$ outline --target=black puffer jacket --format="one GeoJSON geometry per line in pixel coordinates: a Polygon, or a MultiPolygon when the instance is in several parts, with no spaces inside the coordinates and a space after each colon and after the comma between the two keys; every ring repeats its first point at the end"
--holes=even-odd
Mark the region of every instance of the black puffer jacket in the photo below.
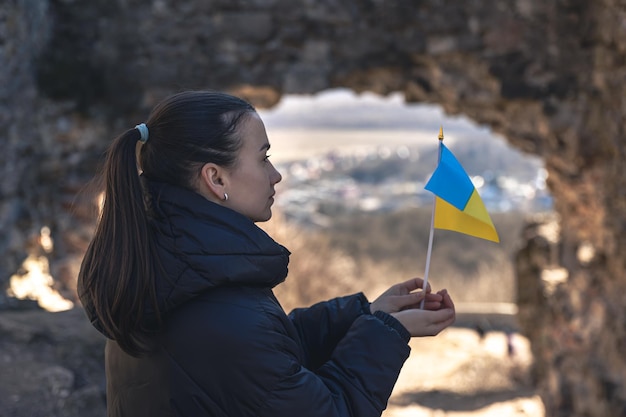
{"type": "Polygon", "coordinates": [[[381,416],[401,368],[409,354],[408,333],[394,318],[383,313],[369,314],[369,305],[362,293],[295,310],[287,317],[271,290],[286,277],[289,252],[249,220],[233,211],[212,203],[190,191],[161,184],[154,187],[160,255],[169,277],[158,280],[158,296],[165,323],[161,336],[161,349],[150,356],[138,359],[125,354],[114,341],[108,341],[106,351],[108,417],[133,416],[238,417],[381,416]]]}

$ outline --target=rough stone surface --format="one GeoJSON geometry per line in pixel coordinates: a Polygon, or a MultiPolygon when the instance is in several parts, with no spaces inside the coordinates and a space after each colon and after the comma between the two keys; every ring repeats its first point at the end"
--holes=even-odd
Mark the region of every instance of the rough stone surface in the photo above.
{"type": "MultiPolygon", "coordinates": [[[[449,114],[464,114],[479,123],[486,124],[522,150],[539,155],[545,161],[558,219],[558,243],[541,242],[540,234],[530,233],[527,254],[519,254],[520,282],[533,289],[529,331],[540,370],[536,375],[549,416],[591,416],[626,415],[626,273],[625,269],[626,235],[626,117],[626,0],[523,0],[443,2],[438,1],[240,0],[191,1],[155,0],[93,0],[85,3],[65,0],[4,0],[0,6],[0,167],[0,286],[5,286],[30,252],[40,250],[43,227],[50,227],[55,249],[45,253],[59,289],[72,296],[77,265],[93,228],[89,214],[96,204],[90,193],[79,193],[92,176],[111,137],[143,120],[150,105],[168,93],[186,88],[211,88],[236,92],[263,106],[273,105],[286,93],[311,93],[338,86],[380,93],[402,91],[408,101],[440,104],[449,114]],[[549,262],[543,259],[542,245],[550,246],[549,262]]],[[[63,392],[69,374],[58,368],[48,369],[53,392],[63,392]]]]}
{"type": "Polygon", "coordinates": [[[2,369],[0,376],[0,415],[10,417],[74,417],[105,416],[104,356],[103,343],[105,338],[92,328],[82,309],[77,309],[56,313],[48,313],[41,310],[17,311],[5,311],[0,314],[0,362],[2,369]]]}

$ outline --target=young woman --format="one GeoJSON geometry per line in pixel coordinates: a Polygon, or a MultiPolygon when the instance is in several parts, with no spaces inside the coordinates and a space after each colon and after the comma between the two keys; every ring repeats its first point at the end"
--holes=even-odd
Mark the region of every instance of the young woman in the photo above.
{"type": "Polygon", "coordinates": [[[371,304],[362,293],[335,299],[285,314],[271,289],[286,278],[290,252],[254,224],[270,219],[276,184],[282,179],[268,158],[269,143],[263,123],[251,105],[241,99],[218,92],[200,91],[175,94],[156,106],[146,122],[116,138],[109,150],[104,171],[105,201],[96,232],[84,258],[79,277],[79,295],[91,323],[106,336],[107,409],[109,417],[210,416],[302,417],[315,416],[381,416],[403,364],[409,354],[409,337],[435,335],[454,322],[454,305],[446,291],[421,290],[422,279],[413,279],[394,285],[371,304]],[[426,309],[418,309],[422,298],[426,297],[426,309]]]}

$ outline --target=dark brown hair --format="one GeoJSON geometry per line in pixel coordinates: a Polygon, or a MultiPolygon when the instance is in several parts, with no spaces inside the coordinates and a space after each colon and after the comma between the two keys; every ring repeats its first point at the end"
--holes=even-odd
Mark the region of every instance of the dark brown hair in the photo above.
{"type": "Polygon", "coordinates": [[[158,312],[154,278],[161,272],[153,234],[151,230],[144,197],[147,193],[138,173],[140,168],[145,178],[191,189],[203,164],[210,162],[229,167],[235,163],[242,142],[237,135],[237,126],[245,115],[255,111],[249,103],[228,94],[209,91],[192,91],[175,94],[155,106],[146,122],[150,137],[141,147],[137,159],[137,145],[141,133],[136,129],[130,129],[115,139],[108,150],[102,176],[104,184],[104,203],[94,236],[84,257],[78,279],[79,297],[95,326],[110,338],[116,340],[120,347],[129,354],[137,356],[149,350],[144,336],[154,329],[146,324],[146,311],[158,312]]]}

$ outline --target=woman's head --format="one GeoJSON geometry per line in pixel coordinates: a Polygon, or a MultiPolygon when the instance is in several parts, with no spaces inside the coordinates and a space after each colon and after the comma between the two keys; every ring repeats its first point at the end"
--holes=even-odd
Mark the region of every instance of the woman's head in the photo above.
{"type": "Polygon", "coordinates": [[[190,91],[176,94],[165,99],[154,108],[146,122],[149,132],[149,141],[142,148],[139,156],[140,166],[146,178],[187,188],[194,189],[197,178],[203,165],[209,162],[226,167],[234,165],[242,142],[238,127],[247,116],[255,114],[255,109],[246,101],[224,93],[209,91],[190,91]]]}
{"type": "Polygon", "coordinates": [[[240,99],[224,93],[205,91],[177,93],[157,105],[146,122],[149,133],[149,140],[140,151],[140,164],[145,178],[169,183],[194,190],[213,202],[229,207],[254,221],[267,221],[271,216],[270,206],[273,201],[274,186],[282,178],[269,161],[267,153],[270,146],[263,123],[251,105],[240,99]]]}

